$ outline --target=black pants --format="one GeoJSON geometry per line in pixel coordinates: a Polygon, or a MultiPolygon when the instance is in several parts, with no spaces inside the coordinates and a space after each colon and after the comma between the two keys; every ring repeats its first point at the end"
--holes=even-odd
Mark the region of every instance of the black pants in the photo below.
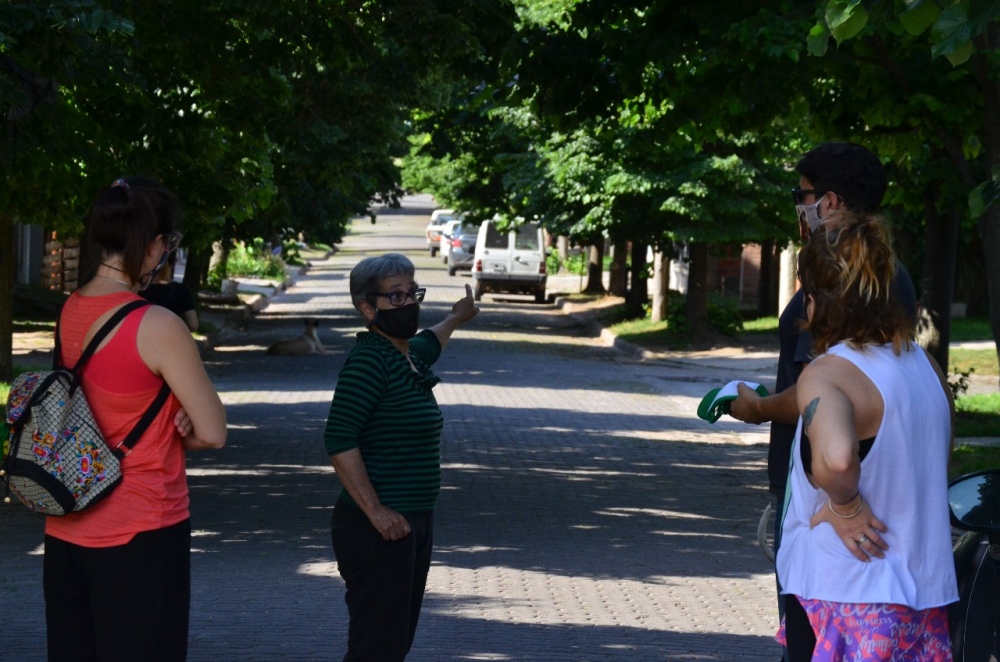
{"type": "Polygon", "coordinates": [[[413,643],[430,565],[433,533],[433,513],[403,513],[411,528],[411,534],[399,541],[385,541],[360,509],[338,501],[332,515],[332,540],[339,571],[346,585],[345,598],[349,612],[348,649],[343,661],[396,662],[404,659],[413,643]]]}
{"type": "Polygon", "coordinates": [[[104,548],[86,548],[45,535],[43,582],[46,607],[48,658],[51,662],[134,662],[138,660],[172,662],[186,660],[190,599],[190,522],[186,520],[170,527],[138,534],[127,544],[104,548]]]}
{"type": "Polygon", "coordinates": [[[795,595],[785,594],[785,630],[787,645],[788,661],[793,662],[809,662],[812,658],[816,643],[816,636],[808,619],[808,615],[795,595]]]}
{"type": "MultiPolygon", "coordinates": [[[[777,494],[777,502],[773,535],[773,550],[776,558],[781,542],[781,528],[784,511],[784,502],[786,493],[785,488],[781,488],[777,494]]],[[[786,596],[781,593],[781,582],[775,573],[776,582],[777,598],[779,617],[779,622],[786,617],[786,596]]],[[[781,656],[782,662],[790,662],[790,659],[787,648],[783,647],[781,656]]]]}

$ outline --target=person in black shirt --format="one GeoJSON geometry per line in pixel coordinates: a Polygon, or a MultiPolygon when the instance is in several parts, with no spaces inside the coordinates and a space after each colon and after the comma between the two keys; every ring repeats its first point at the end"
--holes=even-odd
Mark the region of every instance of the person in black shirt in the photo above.
{"type": "MultiPolygon", "coordinates": [[[[771,422],[768,455],[769,491],[777,497],[774,543],[775,554],[780,546],[780,524],[782,517],[791,450],[799,414],[796,403],[796,383],[805,365],[811,361],[812,335],[800,329],[806,318],[804,294],[799,288],[779,316],[779,356],[774,394],[764,397],[742,383],[738,387],[739,395],[731,404],[730,415],[741,421],[756,424],[771,422]]],[[[800,237],[803,244],[840,209],[873,213],[878,211],[887,188],[883,166],[875,154],[863,146],[846,142],[827,142],[814,147],[800,159],[794,168],[800,176],[798,187],[791,191],[798,218],[800,237]]],[[[892,293],[911,316],[916,317],[916,298],[912,280],[902,264],[898,262],[892,293]]],[[[780,593],[779,577],[779,613],[784,616],[784,602],[780,593]]]]}
{"type": "Polygon", "coordinates": [[[139,293],[144,298],[154,304],[166,308],[174,313],[184,321],[192,332],[197,331],[199,324],[199,320],[192,296],[188,289],[183,284],[174,280],[174,268],[176,264],[176,252],[172,252],[168,258],[167,262],[157,274],[156,280],[139,293]]]}

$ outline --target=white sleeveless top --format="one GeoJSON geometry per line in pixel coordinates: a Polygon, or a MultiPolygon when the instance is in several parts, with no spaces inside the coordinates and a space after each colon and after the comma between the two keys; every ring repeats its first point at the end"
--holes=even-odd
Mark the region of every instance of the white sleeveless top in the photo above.
{"type": "Polygon", "coordinates": [[[892,603],[920,609],[946,605],[959,599],[952,552],[947,489],[947,473],[950,445],[950,409],[938,376],[922,350],[915,346],[896,357],[891,345],[870,346],[860,351],[839,343],[826,353],[850,360],[875,384],[884,402],[884,416],[870,452],[861,463],[859,488],[875,515],[889,528],[882,536],[890,547],[883,558],[864,563],[851,554],[830,524],[824,522],[810,530],[810,517],[827,504],[828,494],[811,486],[801,463],[801,417],[795,434],[788,486],[791,492],[783,522],[781,543],[775,563],[782,591],[804,598],[849,603],[892,603]]]}

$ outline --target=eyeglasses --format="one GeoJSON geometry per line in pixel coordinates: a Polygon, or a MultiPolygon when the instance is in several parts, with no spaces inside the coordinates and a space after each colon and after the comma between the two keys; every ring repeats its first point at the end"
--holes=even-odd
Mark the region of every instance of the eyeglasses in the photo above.
{"type": "Polygon", "coordinates": [[[176,231],[168,233],[162,235],[168,254],[177,250],[183,237],[182,233],[176,231]]]}
{"type": "Polygon", "coordinates": [[[826,191],[807,189],[792,188],[791,192],[792,198],[795,205],[800,205],[805,204],[805,197],[808,195],[812,195],[817,198],[821,197],[827,193],[826,191]]]}
{"type": "Polygon", "coordinates": [[[405,305],[407,298],[413,299],[417,303],[423,302],[426,292],[426,288],[417,288],[408,292],[376,292],[369,296],[375,297],[380,296],[388,298],[391,305],[398,307],[405,305]]]}

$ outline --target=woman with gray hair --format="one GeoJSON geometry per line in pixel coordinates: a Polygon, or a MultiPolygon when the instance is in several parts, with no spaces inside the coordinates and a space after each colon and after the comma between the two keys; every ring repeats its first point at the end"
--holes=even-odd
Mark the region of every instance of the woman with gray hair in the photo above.
{"type": "Polygon", "coordinates": [[[389,662],[404,659],[413,643],[431,558],[434,507],[440,487],[440,444],[443,419],[431,389],[440,381],[430,370],[455,330],[478,313],[470,286],[443,321],[418,333],[420,305],[426,290],[417,286],[412,262],[402,254],[392,253],[363,259],[350,273],[351,300],[369,331],[360,333],[341,370],[324,434],[325,446],[343,486],[332,516],[332,542],[340,573],[345,583],[349,616],[348,651],[343,660],[374,660],[389,662]]]}

